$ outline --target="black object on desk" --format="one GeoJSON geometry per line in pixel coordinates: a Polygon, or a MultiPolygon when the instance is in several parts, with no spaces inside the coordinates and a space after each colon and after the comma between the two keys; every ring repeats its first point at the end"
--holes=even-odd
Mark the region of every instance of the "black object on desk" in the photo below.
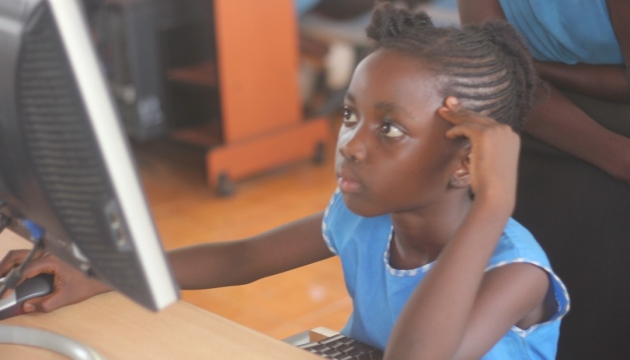
{"type": "Polygon", "coordinates": [[[366,344],[354,339],[345,336],[341,334],[338,334],[319,341],[298,345],[298,347],[325,358],[341,360],[381,360],[383,357],[383,352],[375,347],[366,344]]]}
{"type": "Polygon", "coordinates": [[[7,298],[0,300],[0,320],[19,315],[24,313],[22,307],[25,301],[37,297],[45,296],[51,293],[54,289],[54,276],[50,274],[42,274],[26,280],[17,286],[14,291],[7,298]]]}

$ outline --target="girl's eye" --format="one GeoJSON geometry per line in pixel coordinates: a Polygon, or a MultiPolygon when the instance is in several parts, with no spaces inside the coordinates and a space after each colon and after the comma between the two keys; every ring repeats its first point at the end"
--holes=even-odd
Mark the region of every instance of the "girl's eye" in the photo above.
{"type": "Polygon", "coordinates": [[[343,121],[345,125],[351,126],[357,123],[358,121],[356,114],[350,109],[348,108],[344,108],[344,112],[343,117],[344,115],[344,119],[343,121]]]}
{"type": "Polygon", "coordinates": [[[393,124],[388,122],[386,122],[382,124],[381,129],[381,133],[386,136],[389,137],[395,138],[404,135],[403,131],[401,130],[393,124]]]}

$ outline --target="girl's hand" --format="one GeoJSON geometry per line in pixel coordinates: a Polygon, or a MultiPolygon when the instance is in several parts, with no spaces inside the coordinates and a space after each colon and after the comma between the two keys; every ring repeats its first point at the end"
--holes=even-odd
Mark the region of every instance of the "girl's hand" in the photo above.
{"type": "Polygon", "coordinates": [[[469,139],[471,146],[468,162],[471,181],[471,187],[476,200],[481,199],[490,200],[513,208],[515,200],[518,158],[520,147],[520,139],[510,126],[499,123],[492,119],[462,107],[457,99],[451,96],[445,100],[445,105],[437,110],[439,115],[454,126],[445,133],[448,138],[465,137],[469,139]]]}
{"type": "MultiPolygon", "coordinates": [[[[87,278],[82,272],[67,264],[50,254],[43,254],[35,258],[24,268],[24,279],[33,277],[42,273],[54,274],[54,291],[47,296],[35,298],[26,301],[23,306],[23,312],[29,312],[37,311],[44,312],[48,312],[64,306],[80,302],[98,294],[108,291],[108,287],[93,279],[87,278]]],[[[21,264],[28,254],[28,250],[13,250],[8,253],[0,263],[0,277],[5,276],[12,268],[21,264]]]]}

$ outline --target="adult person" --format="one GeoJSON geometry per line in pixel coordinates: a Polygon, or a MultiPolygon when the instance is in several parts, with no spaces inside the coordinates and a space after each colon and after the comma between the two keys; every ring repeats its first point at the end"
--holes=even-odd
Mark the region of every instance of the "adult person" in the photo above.
{"type": "Polygon", "coordinates": [[[530,115],[523,135],[519,174],[519,187],[515,218],[532,231],[548,254],[558,273],[565,281],[572,297],[572,312],[563,323],[557,359],[627,359],[630,355],[630,264],[630,100],[630,0],[458,0],[462,24],[481,23],[489,19],[506,19],[521,33],[533,53],[535,67],[545,82],[538,89],[540,101],[530,115]]]}

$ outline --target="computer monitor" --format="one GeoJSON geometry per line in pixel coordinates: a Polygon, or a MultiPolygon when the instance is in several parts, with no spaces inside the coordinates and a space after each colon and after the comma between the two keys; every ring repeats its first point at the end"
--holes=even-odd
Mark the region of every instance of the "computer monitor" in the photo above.
{"type": "Polygon", "coordinates": [[[44,248],[87,274],[100,280],[149,309],[158,310],[178,300],[179,292],[167,262],[143,193],[128,143],[97,59],[79,0],[0,0],[0,204],[0,216],[10,220],[10,229],[28,238],[41,236],[44,248]]]}

